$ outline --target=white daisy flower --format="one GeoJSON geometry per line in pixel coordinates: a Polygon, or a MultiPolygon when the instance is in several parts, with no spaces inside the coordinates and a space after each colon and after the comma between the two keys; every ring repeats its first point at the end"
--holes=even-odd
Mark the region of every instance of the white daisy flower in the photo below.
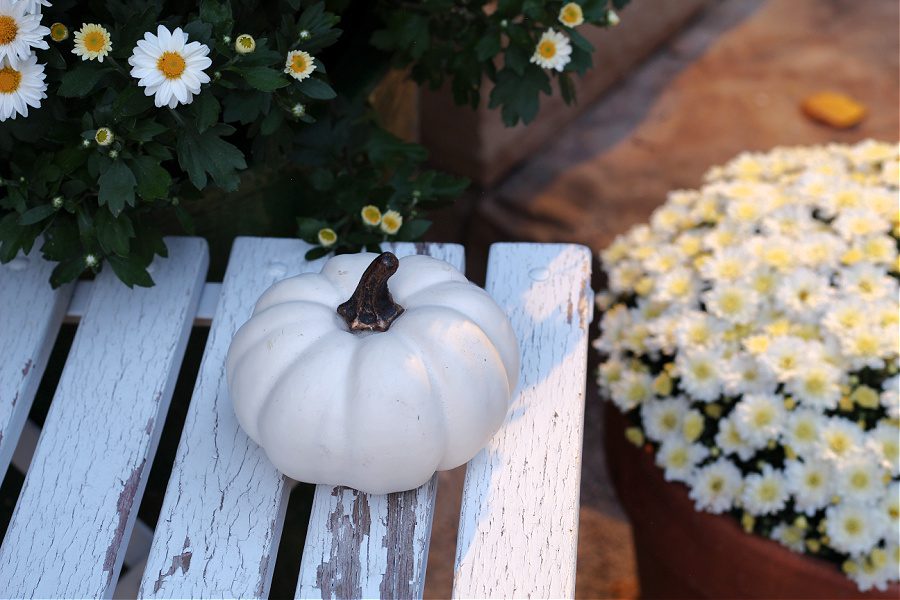
{"type": "Polygon", "coordinates": [[[286,73],[298,81],[302,81],[308,78],[316,68],[315,61],[313,57],[307,52],[298,50],[294,50],[287,54],[284,71],[286,73]]]}
{"type": "Polygon", "coordinates": [[[41,100],[46,98],[47,85],[45,81],[44,65],[38,64],[36,55],[32,54],[27,59],[17,62],[14,68],[6,57],[0,60],[0,122],[10,119],[15,119],[17,115],[28,117],[28,107],[39,108],[41,104],[41,100]]]}
{"type": "Polygon", "coordinates": [[[752,446],[758,448],[765,446],[769,440],[773,440],[777,438],[784,424],[786,413],[782,397],[774,395],[746,394],[737,404],[734,411],[735,423],[742,438],[752,446]]]}
{"type": "Polygon", "coordinates": [[[802,339],[791,336],[783,336],[773,339],[761,356],[761,360],[775,374],[779,381],[786,381],[798,374],[803,364],[805,364],[804,358],[807,354],[807,345],[802,339]]]}
{"type": "Polygon", "coordinates": [[[715,437],[716,444],[722,451],[724,455],[736,454],[741,460],[748,460],[756,453],[756,448],[750,444],[742,435],[733,418],[730,417],[719,420],[719,429],[715,437]]]}
{"type": "Polygon", "coordinates": [[[379,227],[383,232],[389,235],[393,235],[397,233],[402,226],[403,222],[403,218],[401,214],[394,210],[388,210],[383,213],[379,227]]]}
{"type": "Polygon", "coordinates": [[[770,465],[765,464],[761,473],[754,473],[747,476],[744,480],[744,485],[741,497],[743,507],[750,513],[754,515],[763,515],[775,513],[784,508],[789,497],[786,480],[782,471],[774,470],[770,465]]]}
{"type": "Polygon", "coordinates": [[[840,552],[856,555],[870,551],[881,539],[887,527],[887,518],[879,511],[873,511],[868,507],[864,505],[846,502],[827,508],[825,518],[826,532],[830,540],[829,545],[840,552]]]}
{"type": "Polygon", "coordinates": [[[812,270],[801,268],[793,271],[790,276],[782,279],[779,283],[775,296],[780,307],[786,310],[796,318],[805,321],[813,322],[817,321],[821,310],[826,306],[832,296],[832,289],[827,279],[812,270]]]}
{"type": "Polygon", "coordinates": [[[18,2],[14,0],[0,0],[0,61],[6,59],[13,63],[26,60],[32,55],[33,49],[48,49],[49,45],[42,38],[50,33],[49,28],[40,25],[41,19],[41,13],[30,13],[31,2],[18,2]]]}
{"type": "Polygon", "coordinates": [[[786,390],[806,406],[815,407],[822,409],[833,409],[837,407],[841,397],[841,391],[840,387],[842,376],[842,371],[831,366],[824,362],[816,360],[804,360],[804,366],[797,370],[796,374],[786,382],[786,390]]]}
{"type": "Polygon", "coordinates": [[[829,504],[833,495],[834,485],[832,468],[823,461],[808,459],[803,461],[789,460],[785,462],[785,473],[788,490],[793,495],[795,510],[810,516],[829,504]]]}
{"type": "Polygon", "coordinates": [[[201,85],[210,82],[210,77],[203,71],[212,64],[208,57],[209,47],[198,42],[188,42],[188,36],[178,27],[172,32],[162,25],[158,25],[156,36],[148,32],[144,34],[144,38],[138,41],[128,62],[132,66],[131,75],[136,78],[147,96],[155,96],[155,106],[174,108],[180,104],[191,104],[194,95],[200,93],[201,85]]]}
{"type": "Polygon", "coordinates": [[[25,4],[26,6],[25,12],[28,14],[41,14],[42,10],[42,7],[50,7],[53,5],[47,0],[12,0],[15,2],[19,2],[25,4]]]}
{"type": "Polygon", "coordinates": [[[96,60],[102,63],[104,59],[112,49],[111,37],[109,33],[105,28],[97,24],[89,23],[83,25],[79,30],[74,33],[74,44],[72,53],[81,57],[83,61],[90,60],[96,60]]]}
{"type": "Polygon", "coordinates": [[[654,441],[659,442],[677,436],[680,431],[683,416],[689,407],[687,401],[681,398],[669,398],[661,400],[648,400],[641,404],[641,418],[647,437],[654,441]]]}
{"type": "Polygon", "coordinates": [[[900,561],[896,544],[888,544],[886,548],[876,548],[866,555],[858,557],[849,561],[850,568],[847,572],[848,576],[856,582],[860,591],[864,592],[873,588],[883,591],[887,591],[889,582],[898,581],[898,570],[900,570],[900,561]]]}
{"type": "Polygon", "coordinates": [[[561,72],[570,61],[572,49],[570,42],[567,36],[551,28],[543,33],[530,60],[530,62],[546,69],[554,69],[561,72]]]}
{"type": "Polygon", "coordinates": [[[735,465],[726,459],[720,459],[697,470],[689,495],[694,500],[696,509],[719,514],[731,509],[737,496],[740,492],[742,484],[741,473],[735,465]]]}
{"type": "Polygon", "coordinates": [[[722,393],[722,382],[718,375],[721,369],[719,353],[714,350],[684,350],[677,355],[675,363],[680,385],[685,392],[692,398],[707,402],[715,401],[722,393]]]}
{"type": "Polygon", "coordinates": [[[709,348],[717,344],[726,328],[726,324],[705,312],[695,310],[679,311],[676,323],[676,338],[679,346],[683,348],[709,348]]]}
{"type": "Polygon", "coordinates": [[[679,481],[684,482],[688,481],[695,466],[708,456],[708,449],[699,444],[690,444],[677,437],[670,437],[661,444],[656,455],[656,464],[664,469],[664,477],[666,481],[679,481]]]}
{"type": "Polygon", "coordinates": [[[861,207],[850,210],[843,211],[839,214],[832,224],[833,229],[839,233],[844,239],[848,240],[886,232],[890,229],[890,225],[885,221],[874,211],[865,207],[861,207]]]}
{"type": "Polygon", "coordinates": [[[665,302],[682,305],[693,306],[697,301],[699,286],[699,282],[692,271],[686,268],[675,268],[661,277],[654,288],[653,293],[654,299],[665,302]]]}
{"type": "Polygon", "coordinates": [[[870,504],[880,499],[884,491],[884,477],[886,473],[876,461],[872,461],[869,456],[861,455],[840,462],[837,466],[837,476],[839,493],[844,500],[864,504],[870,504]]]}
{"type": "Polygon", "coordinates": [[[795,552],[800,553],[805,553],[806,549],[805,544],[805,529],[784,523],[780,523],[771,530],[770,537],[795,552]]]}
{"type": "Polygon", "coordinates": [[[881,499],[880,505],[883,513],[885,514],[889,522],[890,530],[893,534],[895,543],[899,541],[898,536],[900,536],[900,482],[894,480],[887,488],[886,492],[881,499]]]}

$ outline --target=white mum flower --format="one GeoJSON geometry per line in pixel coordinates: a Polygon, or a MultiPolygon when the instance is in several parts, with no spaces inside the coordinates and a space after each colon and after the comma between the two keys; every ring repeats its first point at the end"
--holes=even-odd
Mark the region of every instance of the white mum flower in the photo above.
{"type": "Polygon", "coordinates": [[[14,0],[0,0],[0,61],[7,60],[13,63],[27,60],[32,54],[34,48],[49,49],[48,43],[42,38],[50,33],[49,28],[40,25],[41,19],[41,13],[29,14],[30,2],[18,2],[14,0]]]}
{"type": "Polygon", "coordinates": [[[854,555],[869,552],[879,541],[883,536],[887,528],[887,518],[880,512],[864,505],[846,502],[827,508],[825,517],[826,531],[830,541],[829,545],[839,551],[854,555]]]}
{"type": "Polygon", "coordinates": [[[696,310],[677,311],[678,317],[676,323],[676,339],[681,348],[710,348],[719,344],[723,333],[726,329],[726,323],[704,312],[696,310]]]}
{"type": "Polygon", "coordinates": [[[695,502],[696,509],[719,514],[731,509],[737,496],[740,492],[742,484],[741,473],[735,465],[726,459],[720,459],[697,470],[689,495],[695,502]]]}
{"type": "Polygon", "coordinates": [[[834,486],[833,470],[826,462],[813,459],[807,459],[803,461],[791,460],[785,462],[785,472],[788,489],[794,499],[795,510],[810,516],[829,504],[833,494],[834,486]]]}
{"type": "Polygon", "coordinates": [[[779,381],[786,381],[798,374],[803,364],[805,364],[804,357],[807,356],[808,347],[805,341],[793,336],[782,336],[772,340],[765,352],[761,356],[761,360],[775,374],[779,381]]]}
{"type": "Polygon", "coordinates": [[[886,297],[894,298],[897,294],[897,281],[888,276],[887,271],[884,267],[865,263],[861,263],[845,269],[841,272],[840,279],[841,291],[846,294],[851,294],[857,296],[864,302],[876,301],[886,297]]]}
{"type": "Polygon", "coordinates": [[[784,523],[780,523],[771,530],[770,537],[795,552],[800,553],[805,553],[805,530],[795,526],[784,523]]]}
{"type": "Polygon", "coordinates": [[[760,448],[766,445],[768,441],[776,439],[781,432],[786,416],[783,400],[779,395],[746,394],[737,404],[734,411],[735,423],[742,438],[748,442],[752,447],[760,448]]]}
{"type": "Polygon", "coordinates": [[[678,435],[680,431],[683,417],[689,407],[687,401],[681,398],[669,398],[661,400],[647,400],[641,406],[641,418],[647,437],[654,441],[660,442],[678,435]]]}
{"type": "Polygon", "coordinates": [[[648,373],[632,370],[626,370],[621,375],[620,379],[610,384],[611,399],[618,407],[624,411],[628,411],[644,402],[653,399],[652,378],[648,373]]]}
{"type": "Polygon", "coordinates": [[[862,207],[841,212],[831,225],[845,240],[850,240],[875,234],[884,233],[890,230],[890,224],[876,212],[866,207],[862,207]]]}
{"type": "Polygon", "coordinates": [[[848,576],[856,582],[860,591],[866,591],[875,588],[881,591],[886,591],[889,583],[898,580],[898,571],[900,571],[900,557],[898,557],[898,545],[889,543],[886,548],[876,548],[866,555],[857,557],[851,560],[852,569],[848,572],[848,576]]]}
{"type": "Polygon", "coordinates": [[[825,419],[819,412],[809,409],[798,408],[788,416],[785,427],[782,432],[782,441],[800,454],[809,454],[814,452],[820,442],[820,432],[825,424],[825,419]]]}
{"type": "Polygon", "coordinates": [[[144,38],[138,41],[128,62],[132,66],[131,75],[139,80],[138,85],[145,88],[144,93],[148,96],[155,96],[155,106],[174,108],[180,104],[191,104],[194,95],[200,93],[201,85],[210,82],[210,77],[203,71],[212,64],[208,57],[209,47],[198,42],[188,42],[188,35],[178,28],[171,32],[164,25],[159,25],[156,36],[148,32],[144,34],[144,38]]]}
{"type": "Polygon", "coordinates": [[[295,50],[288,53],[285,64],[284,72],[301,82],[310,76],[316,68],[315,60],[310,54],[304,51],[295,50]]]}
{"type": "Polygon", "coordinates": [[[773,394],[779,384],[769,369],[753,356],[744,352],[739,352],[727,361],[722,374],[725,384],[725,390],[727,394],[734,396],[746,394],[773,394]]]}
{"type": "Polygon", "coordinates": [[[832,460],[838,463],[851,458],[864,450],[865,446],[865,439],[861,430],[856,424],[841,417],[831,417],[825,419],[820,427],[818,445],[822,456],[827,459],[832,460]]]}
{"type": "Polygon", "coordinates": [[[889,417],[893,419],[900,419],[900,374],[888,379],[883,383],[880,398],[881,405],[884,406],[889,417]]]}
{"type": "Polygon", "coordinates": [[[748,324],[756,317],[759,301],[759,297],[753,290],[742,285],[727,284],[717,286],[703,294],[703,300],[706,307],[710,312],[720,318],[735,324],[748,324]]]}
{"type": "Polygon", "coordinates": [[[53,5],[47,0],[12,0],[26,5],[25,13],[30,14],[41,14],[42,10],[42,7],[50,7],[53,5]]]}
{"type": "Polygon", "coordinates": [[[880,457],[885,465],[894,477],[900,475],[900,427],[885,420],[881,420],[875,428],[867,433],[869,445],[876,456],[880,457]]]}
{"type": "Polygon", "coordinates": [[[838,488],[840,495],[847,501],[865,504],[870,504],[879,500],[884,492],[884,480],[885,472],[877,462],[864,455],[859,455],[840,462],[837,466],[838,488]]]}
{"type": "Polygon", "coordinates": [[[654,288],[654,298],[660,301],[676,304],[692,306],[696,304],[699,290],[699,283],[692,270],[685,268],[675,268],[661,277],[654,288]]]}
{"type": "Polygon", "coordinates": [[[716,281],[736,281],[745,276],[747,272],[755,268],[755,258],[739,248],[725,248],[717,252],[701,265],[700,271],[704,278],[716,281]]]}
{"type": "Polygon", "coordinates": [[[543,33],[530,60],[530,62],[546,69],[554,69],[561,72],[570,61],[572,49],[570,42],[567,36],[551,28],[543,33]]]}
{"type": "Polygon", "coordinates": [[[721,359],[719,353],[714,350],[685,350],[679,353],[676,358],[676,371],[680,379],[680,387],[692,398],[710,403],[720,397],[722,390],[722,382],[719,376],[721,359]]]}
{"type": "Polygon", "coordinates": [[[719,420],[719,429],[715,438],[716,445],[721,449],[724,455],[736,454],[741,460],[748,460],[755,454],[756,450],[742,435],[736,424],[734,419],[729,417],[719,420]]]}
{"type": "Polygon", "coordinates": [[[46,98],[47,85],[45,81],[44,65],[38,64],[36,55],[32,54],[26,60],[18,61],[14,67],[7,58],[0,59],[0,123],[9,119],[15,119],[17,115],[28,117],[28,107],[39,108],[41,104],[41,100],[46,98]]]}
{"type": "Polygon", "coordinates": [[[896,543],[900,542],[898,538],[900,535],[900,482],[894,480],[887,488],[886,492],[880,501],[882,511],[887,517],[893,537],[892,541],[889,537],[889,541],[896,543]]]}
{"type": "Polygon", "coordinates": [[[664,476],[667,481],[678,481],[685,482],[689,480],[696,465],[708,456],[708,449],[701,445],[688,443],[678,437],[673,437],[663,441],[656,454],[656,464],[664,469],[664,476]]]}
{"type": "Polygon", "coordinates": [[[842,372],[826,363],[816,359],[808,360],[804,359],[804,366],[795,373],[786,383],[786,390],[806,406],[815,407],[822,409],[832,409],[836,408],[841,397],[840,385],[842,377],[842,372]]]}
{"type": "Polygon", "coordinates": [[[827,266],[836,264],[847,249],[846,242],[834,234],[827,232],[815,232],[799,241],[798,252],[798,257],[801,263],[813,269],[817,269],[827,266]]]}
{"type": "Polygon", "coordinates": [[[790,495],[788,491],[786,480],[782,471],[774,470],[770,465],[765,464],[761,473],[754,473],[747,476],[744,480],[744,485],[741,497],[743,507],[750,513],[754,515],[763,515],[775,513],[783,509],[790,495]]]}
{"type": "Polygon", "coordinates": [[[822,310],[826,307],[832,296],[832,291],[828,279],[809,269],[802,268],[794,270],[791,274],[780,281],[775,296],[779,306],[797,319],[810,322],[816,322],[822,310]]]}

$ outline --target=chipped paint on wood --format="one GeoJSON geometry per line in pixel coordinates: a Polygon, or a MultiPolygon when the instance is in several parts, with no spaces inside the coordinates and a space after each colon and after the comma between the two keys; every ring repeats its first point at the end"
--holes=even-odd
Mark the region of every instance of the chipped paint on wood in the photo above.
{"type": "Polygon", "coordinates": [[[590,321],[590,250],[579,246],[554,244],[495,244],[490,251],[486,289],[507,312],[518,338],[522,355],[520,381],[503,427],[469,463],[464,486],[454,575],[453,598],[570,598],[574,595],[587,345],[587,325],[590,321]]]}
{"type": "Polygon", "coordinates": [[[20,255],[7,264],[0,266],[0,346],[3,354],[0,364],[0,479],[5,474],[26,420],[74,287],[69,284],[53,290],[47,281],[55,265],[40,258],[40,252],[36,249],[27,256],[20,255]]]}
{"type": "Polygon", "coordinates": [[[189,571],[193,553],[190,549],[191,545],[189,537],[185,537],[181,553],[173,556],[168,570],[164,573],[160,571],[154,585],[154,592],[157,592],[162,586],[163,580],[179,571],[183,574],[189,571]]]}
{"type": "Polygon", "coordinates": [[[188,338],[205,277],[208,260],[205,241],[198,238],[168,238],[170,259],[156,259],[154,275],[156,287],[130,289],[122,285],[111,270],[104,270],[96,279],[88,307],[76,334],[0,552],[0,591],[10,597],[103,598],[113,594],[155,450],[188,338]],[[149,436],[143,432],[150,418],[158,425],[149,436]]]}
{"type": "MultiPolygon", "coordinates": [[[[345,487],[317,486],[301,565],[296,594],[296,598],[415,598],[422,597],[437,483],[437,475],[426,484],[415,490],[380,496],[365,494],[345,487]]],[[[451,263],[460,271],[464,270],[464,253],[461,246],[450,244],[419,244],[390,244],[383,247],[401,257],[413,254],[427,254],[451,263]]]]}

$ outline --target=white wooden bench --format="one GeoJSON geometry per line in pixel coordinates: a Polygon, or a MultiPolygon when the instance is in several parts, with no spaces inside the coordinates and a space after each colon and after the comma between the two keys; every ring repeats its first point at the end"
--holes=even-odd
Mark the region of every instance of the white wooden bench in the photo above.
{"type": "MultiPolygon", "coordinates": [[[[274,281],[300,272],[320,270],[322,261],[304,261],[308,246],[300,240],[240,238],[234,243],[223,284],[205,283],[208,258],[206,242],[197,238],[169,238],[170,257],[153,263],[154,288],[128,290],[106,269],[95,280],[52,290],[46,280],[52,267],[32,253],[0,268],[0,476],[13,458],[27,475],[0,551],[0,597],[94,598],[127,595],[142,597],[267,597],[282,529],[290,484],[238,427],[224,384],[223,360],[233,332],[248,318],[256,298],[274,281]],[[211,326],[156,531],[135,521],[191,328],[197,323],[211,326]],[[67,317],[81,320],[40,436],[27,417],[62,320],[67,317]],[[119,576],[124,560],[130,567],[127,578],[119,576]]],[[[572,597],[574,593],[588,324],[593,304],[589,284],[591,256],[585,247],[556,244],[498,244],[491,247],[486,288],[508,313],[523,350],[520,383],[503,428],[467,466],[454,571],[453,597],[572,597]]],[[[422,597],[438,477],[416,490],[384,496],[365,495],[349,488],[317,487],[302,559],[296,598],[422,597]]],[[[444,244],[390,244],[397,255],[426,253],[464,268],[463,248],[444,244]]]]}

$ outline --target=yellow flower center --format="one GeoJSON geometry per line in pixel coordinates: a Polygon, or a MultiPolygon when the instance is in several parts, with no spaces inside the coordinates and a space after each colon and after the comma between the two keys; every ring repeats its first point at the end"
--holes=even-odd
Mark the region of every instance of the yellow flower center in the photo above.
{"type": "Polygon", "coordinates": [[[764,427],[768,425],[773,421],[774,415],[771,409],[767,407],[762,407],[754,413],[753,421],[756,427],[764,427]]]}
{"type": "Polygon", "coordinates": [[[0,69],[0,93],[5,94],[12,94],[19,88],[21,81],[21,74],[22,73],[8,66],[0,69]]]}
{"type": "Polygon", "coordinates": [[[814,489],[819,488],[822,484],[822,479],[821,475],[817,472],[812,472],[806,475],[806,484],[809,488],[814,489]]]}
{"type": "Polygon", "coordinates": [[[862,532],[863,528],[862,522],[856,517],[848,517],[844,522],[844,528],[847,534],[854,536],[858,535],[862,532]]]}
{"type": "Polygon", "coordinates": [[[766,502],[770,502],[774,501],[777,497],[778,490],[776,485],[770,482],[765,482],[760,486],[759,493],[759,497],[762,501],[766,502]]]}
{"type": "Polygon", "coordinates": [[[709,489],[714,492],[718,493],[722,491],[724,487],[724,480],[719,477],[715,477],[710,480],[709,485],[709,489]]]}
{"type": "Polygon", "coordinates": [[[563,14],[562,19],[566,24],[570,24],[574,23],[578,21],[582,18],[582,10],[577,4],[571,3],[563,7],[563,14]]]}
{"type": "Polygon", "coordinates": [[[14,18],[8,15],[0,15],[0,45],[4,45],[9,44],[16,39],[18,31],[18,26],[14,18]]]}
{"type": "MultiPolygon", "coordinates": [[[[102,31],[92,30],[83,37],[83,42],[85,49],[91,52],[99,52],[103,50],[108,42],[106,36],[102,31]]],[[[183,72],[184,62],[178,54],[167,52],[160,59],[160,65],[166,54],[175,54],[181,61],[183,72]]]]}
{"type": "Polygon", "coordinates": [[[178,52],[168,51],[162,54],[158,60],[157,65],[158,70],[162,72],[167,79],[178,79],[186,69],[186,63],[184,59],[178,52]]]}
{"type": "Polygon", "coordinates": [[[857,336],[855,346],[856,352],[861,355],[876,355],[878,351],[879,343],[877,338],[873,335],[866,333],[862,333],[857,336]]]}
{"type": "Polygon", "coordinates": [[[837,454],[840,455],[844,454],[851,447],[850,439],[845,435],[840,432],[836,432],[827,437],[827,442],[830,449],[837,454]]]}
{"type": "Polygon", "coordinates": [[[674,430],[678,424],[678,420],[676,415],[672,413],[667,413],[661,418],[662,424],[664,429],[669,430],[674,430]]]}
{"type": "Polygon", "coordinates": [[[541,56],[546,59],[550,59],[555,56],[557,52],[556,45],[553,41],[549,40],[545,40],[540,43],[538,47],[538,51],[541,56]]]}
{"type": "Polygon", "coordinates": [[[851,486],[856,489],[860,490],[865,489],[869,486],[869,477],[864,471],[858,471],[853,473],[850,479],[851,486]]]}
{"type": "Polygon", "coordinates": [[[305,56],[301,54],[297,54],[292,57],[290,69],[296,73],[303,73],[307,71],[309,65],[307,60],[305,56]]]}
{"type": "Polygon", "coordinates": [[[99,144],[103,144],[108,140],[109,134],[108,130],[104,128],[100,128],[102,129],[98,129],[95,135],[95,139],[99,144]]]}
{"type": "Polygon", "coordinates": [[[691,370],[694,376],[699,380],[707,380],[713,376],[713,370],[708,363],[698,363],[693,365],[691,370]]]}
{"type": "Polygon", "coordinates": [[[826,391],[827,383],[824,377],[818,373],[810,374],[805,381],[805,386],[806,390],[810,395],[817,396],[822,394],[826,391]]]}
{"type": "Polygon", "coordinates": [[[242,36],[238,38],[238,43],[243,47],[248,49],[252,47],[254,41],[251,37],[247,36],[242,36]]]}
{"type": "Polygon", "coordinates": [[[725,314],[734,314],[740,311],[743,306],[743,302],[742,298],[738,292],[732,292],[724,293],[720,300],[720,307],[725,314]]]}
{"type": "Polygon", "coordinates": [[[685,466],[688,462],[688,458],[686,450],[679,448],[671,453],[669,457],[669,464],[676,468],[680,468],[685,466]]]}
{"type": "Polygon", "coordinates": [[[800,421],[797,425],[794,431],[796,438],[802,441],[812,441],[815,436],[815,429],[811,423],[804,421],[800,421]]]}

